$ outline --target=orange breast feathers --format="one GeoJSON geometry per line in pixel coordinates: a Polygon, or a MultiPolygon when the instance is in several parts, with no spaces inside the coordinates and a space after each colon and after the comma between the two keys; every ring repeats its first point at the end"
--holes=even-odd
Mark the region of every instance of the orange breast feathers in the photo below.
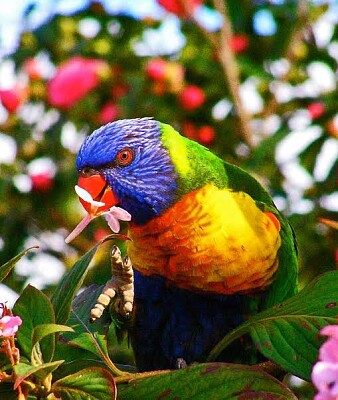
{"type": "Polygon", "coordinates": [[[242,192],[234,192],[224,189],[219,189],[211,184],[187,194],[160,217],[156,217],[144,226],[131,225],[129,233],[132,241],[128,243],[128,253],[133,263],[134,268],[147,275],[155,274],[162,275],[179,287],[192,290],[199,290],[222,294],[245,293],[263,289],[271,283],[274,273],[278,267],[277,253],[281,243],[279,232],[280,227],[277,218],[272,214],[261,211],[250,196],[242,192]]]}

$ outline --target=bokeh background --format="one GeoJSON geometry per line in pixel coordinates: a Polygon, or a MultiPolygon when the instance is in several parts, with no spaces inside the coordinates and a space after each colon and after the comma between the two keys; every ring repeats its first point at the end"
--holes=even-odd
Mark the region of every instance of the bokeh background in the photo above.
{"type": "MultiPolygon", "coordinates": [[[[116,119],[150,116],[172,125],[184,135],[208,147],[219,156],[244,168],[258,178],[271,193],[277,205],[289,218],[297,235],[301,263],[300,284],[304,287],[315,275],[336,268],[337,232],[322,219],[335,220],[338,209],[337,177],[338,125],[336,80],[338,53],[338,4],[334,1],[246,0],[242,1],[162,0],[108,0],[104,1],[74,0],[7,1],[0,0],[0,265],[23,249],[35,245],[40,246],[19,262],[13,272],[0,287],[0,301],[11,305],[25,285],[30,283],[49,294],[67,269],[98,240],[109,233],[104,220],[97,219],[69,246],[63,240],[84,215],[74,190],[77,179],[75,164],[76,153],[85,136],[101,125],[116,119]]],[[[94,261],[86,282],[101,284],[109,278],[108,245],[104,245],[94,261]]]]}

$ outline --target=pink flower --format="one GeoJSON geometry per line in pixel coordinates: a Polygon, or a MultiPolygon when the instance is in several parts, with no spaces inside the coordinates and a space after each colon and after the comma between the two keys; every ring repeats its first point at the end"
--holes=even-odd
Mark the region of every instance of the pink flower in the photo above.
{"type": "Polygon", "coordinates": [[[180,103],[185,110],[189,111],[194,110],[202,105],[205,101],[205,94],[203,90],[197,86],[195,85],[189,85],[185,88],[184,88],[179,98],[180,103]]]}
{"type": "Polygon", "coordinates": [[[314,366],[312,372],[312,381],[318,390],[318,394],[313,398],[316,400],[338,400],[338,325],[328,325],[321,330],[321,334],[330,337],[321,347],[319,351],[319,360],[314,366]]]}
{"type": "Polygon", "coordinates": [[[316,119],[322,116],[325,111],[325,106],[323,103],[319,102],[315,102],[313,103],[312,103],[307,106],[307,110],[308,110],[312,118],[312,119],[316,119]]]}
{"type": "Polygon", "coordinates": [[[21,317],[15,316],[6,315],[0,319],[0,337],[7,337],[14,336],[17,331],[18,331],[18,328],[22,323],[21,317]]]}
{"type": "MultiPolygon", "coordinates": [[[[92,214],[87,213],[87,214],[67,237],[65,240],[66,243],[69,243],[81,233],[92,220],[101,215],[103,215],[107,222],[110,228],[114,233],[118,233],[120,230],[120,225],[119,220],[124,221],[131,221],[131,215],[125,210],[119,207],[113,206],[108,211],[98,212],[100,213],[92,212],[92,214]]],[[[105,203],[93,200],[93,199],[90,193],[84,189],[76,185],[75,190],[77,194],[82,201],[91,205],[94,210],[105,205],[105,203]]]]}
{"type": "Polygon", "coordinates": [[[165,80],[166,72],[166,70],[168,63],[166,60],[165,60],[157,58],[149,60],[146,66],[146,72],[149,78],[155,80],[161,81],[165,80]]]}
{"type": "Polygon", "coordinates": [[[107,124],[108,123],[117,119],[120,113],[120,111],[116,104],[112,102],[108,102],[103,105],[103,106],[99,114],[99,121],[101,125],[107,124]]]}
{"type": "Polygon", "coordinates": [[[79,56],[75,56],[66,62],[59,67],[54,77],[50,82],[48,88],[48,99],[51,105],[64,109],[69,109],[99,84],[101,71],[106,70],[107,66],[104,61],[96,59],[86,59],[79,56]]]}

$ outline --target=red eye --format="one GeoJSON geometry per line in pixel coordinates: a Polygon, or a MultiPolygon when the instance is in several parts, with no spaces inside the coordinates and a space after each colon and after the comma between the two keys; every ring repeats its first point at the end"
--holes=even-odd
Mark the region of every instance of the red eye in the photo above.
{"type": "Polygon", "coordinates": [[[126,166],[130,164],[133,161],[134,157],[134,151],[131,149],[124,149],[117,153],[117,160],[118,164],[122,166],[126,166]]]}

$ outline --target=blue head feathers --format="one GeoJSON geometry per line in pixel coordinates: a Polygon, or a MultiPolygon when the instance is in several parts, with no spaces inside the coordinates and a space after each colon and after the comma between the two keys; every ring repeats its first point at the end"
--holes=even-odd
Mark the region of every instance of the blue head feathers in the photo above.
{"type": "Polygon", "coordinates": [[[161,140],[161,128],[159,123],[149,118],[120,120],[110,123],[94,131],[83,143],[78,154],[76,162],[77,169],[91,168],[101,174],[106,180],[119,200],[119,205],[132,215],[132,221],[138,224],[144,224],[155,216],[159,215],[174,202],[177,178],[174,167],[167,150],[163,146],[161,140]],[[119,156],[125,149],[132,155],[132,161],[124,164],[119,161],[119,156]]]}

